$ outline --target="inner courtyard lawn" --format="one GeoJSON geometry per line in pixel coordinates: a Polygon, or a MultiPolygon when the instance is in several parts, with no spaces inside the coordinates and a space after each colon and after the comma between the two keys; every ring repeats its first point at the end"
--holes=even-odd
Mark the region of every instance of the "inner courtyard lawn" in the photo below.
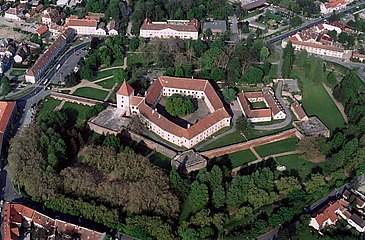
{"type": "Polygon", "coordinates": [[[258,154],[262,157],[270,156],[271,155],[285,152],[294,151],[296,150],[296,145],[298,141],[296,137],[292,137],[294,138],[285,139],[280,141],[267,144],[259,146],[254,148],[258,154]]]}
{"type": "Polygon", "coordinates": [[[76,90],[76,91],[72,94],[77,96],[84,97],[99,100],[103,101],[106,97],[108,94],[108,92],[103,90],[93,88],[89,87],[84,87],[76,90]]]}
{"type": "Polygon", "coordinates": [[[317,80],[311,80],[307,79],[303,71],[302,71],[297,68],[293,70],[293,76],[300,79],[303,85],[303,101],[302,99],[303,106],[308,116],[318,116],[321,121],[332,131],[337,128],[344,126],[344,120],[341,114],[335,104],[322,85],[322,81],[317,80]]]}
{"type": "Polygon", "coordinates": [[[266,103],[263,101],[259,101],[261,102],[252,102],[251,104],[254,109],[258,109],[267,108],[266,103]]]}

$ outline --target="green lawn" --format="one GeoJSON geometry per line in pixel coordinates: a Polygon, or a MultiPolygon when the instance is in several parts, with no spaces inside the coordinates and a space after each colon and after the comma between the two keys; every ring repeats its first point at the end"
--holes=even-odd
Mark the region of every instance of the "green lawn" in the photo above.
{"type": "Polygon", "coordinates": [[[252,102],[251,104],[254,109],[256,109],[267,108],[266,103],[263,101],[259,101],[261,102],[252,102]]]}
{"type": "Polygon", "coordinates": [[[277,51],[273,50],[272,49],[270,55],[267,59],[268,62],[274,62],[279,61],[279,53],[277,51]]]}
{"type": "Polygon", "coordinates": [[[76,110],[75,113],[76,123],[80,124],[81,123],[87,120],[88,120],[89,112],[92,107],[91,106],[81,105],[83,104],[78,104],[74,103],[66,102],[63,107],[62,109],[67,109],[67,108],[71,109],[76,110]]]}
{"type": "Polygon", "coordinates": [[[322,82],[318,81],[317,82],[306,79],[305,74],[301,71],[297,69],[293,69],[293,76],[299,78],[303,85],[303,106],[305,110],[309,116],[315,115],[319,117],[322,122],[332,131],[336,128],[344,126],[344,121],[341,114],[334,103],[331,98],[323,87],[322,82]]]}
{"type": "Polygon", "coordinates": [[[306,160],[301,157],[297,154],[292,154],[294,155],[289,155],[281,157],[276,158],[276,162],[281,165],[285,166],[287,171],[293,170],[297,170],[302,180],[306,180],[304,179],[310,174],[312,169],[321,164],[316,164],[306,160]]]}
{"type": "Polygon", "coordinates": [[[54,110],[56,106],[57,106],[62,102],[59,100],[54,99],[50,97],[45,99],[44,99],[41,104],[41,110],[42,112],[46,111],[50,111],[54,110]]]}
{"type": "Polygon", "coordinates": [[[108,92],[103,90],[93,88],[89,87],[84,87],[76,90],[73,94],[74,95],[82,97],[84,97],[92,99],[101,100],[103,101],[106,97],[108,94],[108,92]]]}
{"type": "Polygon", "coordinates": [[[268,75],[270,79],[271,78],[276,79],[278,76],[278,65],[276,64],[272,64],[268,75]]]}
{"type": "Polygon", "coordinates": [[[292,151],[296,150],[297,138],[293,137],[294,138],[285,139],[281,141],[271,143],[255,147],[255,149],[260,156],[263,157],[269,156],[274,154],[281,153],[285,152],[292,151]]]}
{"type": "Polygon", "coordinates": [[[110,89],[113,87],[116,81],[115,82],[114,78],[111,78],[97,83],[96,84],[103,87],[103,88],[110,89]]]}
{"type": "Polygon", "coordinates": [[[102,71],[97,72],[96,76],[91,79],[90,81],[94,81],[104,78],[108,77],[113,75],[113,72],[117,69],[112,69],[108,70],[102,71]]]}
{"type": "Polygon", "coordinates": [[[248,163],[252,161],[256,160],[256,158],[254,154],[248,149],[242,151],[230,154],[228,156],[231,161],[232,167],[233,168],[240,166],[246,163],[248,163]]]}
{"type": "Polygon", "coordinates": [[[219,147],[225,146],[236,143],[246,141],[246,139],[238,132],[240,131],[234,131],[234,132],[223,137],[215,141],[201,149],[201,151],[203,151],[213,149],[219,147]]]}
{"type": "Polygon", "coordinates": [[[273,120],[266,122],[260,122],[254,123],[254,125],[259,126],[265,126],[275,124],[280,123],[286,120],[279,119],[275,119],[277,120],[273,120]]]}
{"type": "Polygon", "coordinates": [[[25,74],[26,70],[27,69],[13,69],[10,73],[11,76],[20,76],[25,74]]]}

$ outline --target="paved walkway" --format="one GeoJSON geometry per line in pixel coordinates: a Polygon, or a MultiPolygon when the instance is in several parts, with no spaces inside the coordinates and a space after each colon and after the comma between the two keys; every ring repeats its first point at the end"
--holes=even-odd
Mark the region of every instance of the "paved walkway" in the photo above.
{"type": "Polygon", "coordinates": [[[123,62],[124,60],[123,66],[115,66],[102,69],[99,70],[99,72],[101,72],[114,69],[126,69],[127,67],[127,57],[124,57],[123,62]]]}
{"type": "Polygon", "coordinates": [[[257,159],[261,159],[261,157],[251,145],[249,148],[249,149],[255,156],[257,159]]]}
{"type": "Polygon", "coordinates": [[[106,91],[111,91],[108,89],[106,89],[101,86],[97,84],[96,83],[107,79],[112,77],[113,76],[105,78],[94,82],[91,82],[87,80],[80,80],[82,81],[78,84],[72,87],[66,88],[62,88],[58,90],[68,90],[70,91],[69,94],[73,94],[76,90],[80,88],[87,87],[93,88],[106,91]]]}
{"type": "Polygon", "coordinates": [[[325,89],[331,98],[333,102],[334,102],[341,114],[345,122],[348,123],[348,118],[344,110],[344,106],[334,98],[332,89],[326,85],[327,84],[322,83],[325,89]]]}
{"type": "Polygon", "coordinates": [[[117,87],[118,83],[115,83],[113,86],[104,100],[105,101],[107,101],[112,93],[113,93],[115,88],[117,87]]]}

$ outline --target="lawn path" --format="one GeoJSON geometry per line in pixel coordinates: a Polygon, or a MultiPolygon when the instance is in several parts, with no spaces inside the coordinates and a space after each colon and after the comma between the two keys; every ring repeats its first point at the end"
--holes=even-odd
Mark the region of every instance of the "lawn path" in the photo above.
{"type": "MultiPolygon", "coordinates": [[[[97,81],[94,82],[91,82],[87,80],[83,80],[77,85],[72,87],[66,88],[62,88],[59,90],[68,90],[70,91],[69,94],[73,94],[77,89],[85,87],[88,87],[97,89],[107,91],[109,92],[109,89],[106,89],[101,86],[96,84],[97,81]]],[[[98,81],[102,81],[113,77],[114,76],[109,76],[109,77],[102,79],[98,80],[98,81]]]]}
{"type": "Polygon", "coordinates": [[[127,67],[127,57],[124,57],[123,62],[123,66],[115,66],[102,69],[99,70],[99,72],[101,72],[114,69],[126,69],[127,67]]]}
{"type": "Polygon", "coordinates": [[[111,89],[110,90],[107,96],[105,97],[104,101],[107,101],[110,96],[114,91],[115,88],[117,87],[118,83],[115,83],[111,89]]]}
{"type": "Polygon", "coordinates": [[[328,94],[331,98],[340,112],[345,122],[348,123],[348,118],[344,110],[344,106],[334,98],[332,89],[329,87],[324,83],[322,83],[324,87],[328,94]]]}
{"type": "Polygon", "coordinates": [[[249,148],[249,149],[255,156],[257,159],[261,159],[261,157],[251,145],[249,148]]]}

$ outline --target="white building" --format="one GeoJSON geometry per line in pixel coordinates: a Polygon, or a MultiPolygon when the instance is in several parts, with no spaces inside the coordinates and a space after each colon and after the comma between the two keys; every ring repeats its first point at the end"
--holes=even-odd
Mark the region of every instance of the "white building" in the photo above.
{"type": "Polygon", "coordinates": [[[69,42],[73,39],[74,35],[74,30],[70,28],[68,28],[59,36],[58,37],[50,47],[39,57],[35,63],[27,72],[25,76],[26,81],[31,83],[35,83],[42,77],[43,73],[47,70],[49,66],[63,49],[64,49],[68,42],[69,42]]]}
{"type": "Polygon", "coordinates": [[[272,89],[267,87],[267,88],[262,89],[262,92],[243,92],[238,95],[237,99],[242,112],[244,116],[252,122],[267,122],[267,121],[284,119],[286,118],[286,114],[283,108],[276,98],[272,89]],[[264,102],[267,108],[254,109],[251,104],[255,102],[264,102]]]}
{"type": "Polygon", "coordinates": [[[198,39],[200,24],[198,20],[194,19],[192,21],[186,20],[169,20],[166,22],[153,22],[149,19],[145,19],[140,29],[140,36],[146,38],[176,38],[174,37],[185,39],[194,39],[194,40],[198,39]]]}
{"type": "Polygon", "coordinates": [[[64,6],[68,5],[69,0],[57,0],[56,5],[59,6],[63,7],[64,6]]]}
{"type": "Polygon", "coordinates": [[[330,14],[334,12],[334,11],[338,11],[342,9],[346,8],[347,4],[348,4],[354,1],[352,0],[329,0],[329,2],[325,3],[321,3],[320,6],[320,10],[322,14],[330,14]]]}
{"type": "Polygon", "coordinates": [[[67,18],[66,25],[69,27],[75,29],[76,33],[76,34],[85,35],[98,35],[103,36],[107,35],[106,31],[104,29],[100,28],[98,28],[98,24],[97,20],[93,19],[73,19],[69,18],[68,20],[67,18]]]}
{"type": "Polygon", "coordinates": [[[162,76],[155,80],[146,93],[145,97],[134,96],[134,90],[125,81],[117,93],[117,108],[125,110],[125,115],[133,114],[138,114],[146,124],[148,128],[162,138],[176,145],[190,148],[209,137],[216,132],[225,127],[229,126],[231,117],[225,109],[222,102],[212,86],[207,80],[203,80],[186,78],[179,78],[162,76]],[[203,99],[209,110],[209,114],[205,117],[194,124],[186,127],[182,127],[169,120],[157,111],[156,106],[162,96],[170,96],[173,94],[179,94],[192,96],[195,98],[203,99]]]}
{"type": "Polygon", "coordinates": [[[4,18],[20,21],[22,19],[19,17],[20,11],[15,8],[9,8],[5,13],[4,18]]]}
{"type": "Polygon", "coordinates": [[[58,17],[59,19],[59,11],[50,7],[47,8],[47,9],[42,12],[42,18],[41,16],[42,22],[43,24],[48,25],[52,23],[56,23],[57,19],[58,17]]]}
{"type": "Polygon", "coordinates": [[[107,25],[108,35],[117,35],[119,34],[118,29],[119,31],[119,23],[114,20],[111,20],[107,25]]]}

